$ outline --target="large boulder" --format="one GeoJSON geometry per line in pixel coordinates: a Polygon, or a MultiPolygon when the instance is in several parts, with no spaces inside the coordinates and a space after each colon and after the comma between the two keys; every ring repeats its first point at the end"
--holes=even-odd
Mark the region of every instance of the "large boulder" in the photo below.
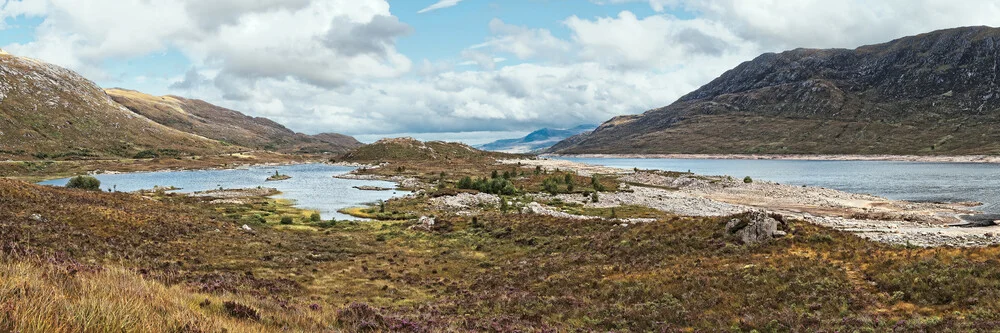
{"type": "Polygon", "coordinates": [[[784,222],[780,221],[764,211],[751,211],[735,216],[726,224],[726,232],[738,238],[744,245],[753,245],[767,242],[774,238],[786,236],[785,232],[778,229],[784,226],[784,222]]]}

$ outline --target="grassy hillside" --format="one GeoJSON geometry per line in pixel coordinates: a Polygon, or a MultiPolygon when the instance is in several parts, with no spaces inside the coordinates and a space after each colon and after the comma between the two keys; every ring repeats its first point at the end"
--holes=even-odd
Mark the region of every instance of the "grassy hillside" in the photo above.
{"type": "Polygon", "coordinates": [[[17,159],[132,157],[142,151],[155,151],[159,154],[176,156],[226,153],[238,150],[218,141],[180,131],[155,123],[124,108],[110,99],[104,92],[92,82],[69,70],[30,59],[5,54],[0,54],[0,159],[17,159]]]}
{"type": "Polygon", "coordinates": [[[231,144],[252,148],[290,153],[343,153],[362,144],[350,136],[332,133],[327,133],[311,136],[295,132],[275,122],[265,118],[248,116],[236,111],[224,108],[199,100],[193,100],[175,96],[153,96],[132,90],[110,89],[106,92],[116,101],[134,112],[166,126],[182,131],[192,133],[231,144]]]}
{"type": "Polygon", "coordinates": [[[482,151],[463,144],[437,141],[422,142],[411,138],[382,139],[374,143],[357,148],[343,155],[339,159],[347,161],[362,162],[402,162],[425,161],[430,163],[450,161],[488,161],[500,158],[512,158],[520,155],[495,152],[482,151]]]}

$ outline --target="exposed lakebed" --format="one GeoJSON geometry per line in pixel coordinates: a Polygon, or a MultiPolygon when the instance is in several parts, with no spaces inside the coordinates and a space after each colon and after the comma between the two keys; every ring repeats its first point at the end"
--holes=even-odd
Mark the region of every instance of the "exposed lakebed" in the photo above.
{"type": "Polygon", "coordinates": [[[582,163],[629,169],[633,168],[678,171],[689,171],[704,175],[726,175],[741,179],[747,175],[756,180],[765,180],[790,185],[803,185],[828,188],[853,193],[870,194],[896,200],[931,202],[983,202],[982,206],[973,208],[991,214],[1000,214],[1000,164],[984,163],[951,163],[876,161],[767,160],[708,159],[585,158],[557,157],[559,159],[582,163]]]}
{"type": "MultiPolygon", "coordinates": [[[[354,167],[319,164],[301,164],[299,165],[267,166],[255,166],[238,169],[215,170],[172,171],[93,175],[102,182],[101,186],[105,191],[109,188],[124,192],[151,189],[155,186],[166,187],[172,186],[178,188],[177,192],[188,193],[224,188],[228,189],[243,188],[268,187],[275,188],[283,193],[276,197],[295,200],[297,207],[319,211],[324,219],[354,219],[349,216],[337,212],[336,210],[404,195],[409,192],[395,190],[387,191],[365,191],[353,187],[373,187],[396,188],[393,182],[369,180],[339,179],[332,176],[351,172],[354,167]],[[265,181],[268,177],[274,175],[276,171],[292,178],[279,181],[265,181]]],[[[43,181],[41,185],[65,186],[69,178],[43,181]]]]}

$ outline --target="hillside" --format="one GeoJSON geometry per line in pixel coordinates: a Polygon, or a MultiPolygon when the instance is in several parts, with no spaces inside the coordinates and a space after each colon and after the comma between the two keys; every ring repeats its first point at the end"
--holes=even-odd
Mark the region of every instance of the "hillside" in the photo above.
{"type": "Polygon", "coordinates": [[[486,150],[513,153],[528,153],[540,151],[548,148],[565,139],[578,134],[594,130],[598,126],[594,125],[581,125],[567,129],[553,129],[545,128],[537,130],[521,138],[499,140],[489,143],[477,146],[475,148],[486,150]]]}
{"type": "Polygon", "coordinates": [[[350,136],[332,133],[326,133],[312,136],[295,132],[269,119],[260,117],[251,117],[239,112],[214,105],[201,100],[195,100],[174,96],[154,96],[131,90],[117,89],[110,89],[106,92],[116,101],[134,112],[163,125],[182,131],[192,133],[231,144],[257,149],[271,150],[289,153],[343,153],[362,144],[350,136]]]}
{"type": "Polygon", "coordinates": [[[356,162],[389,162],[412,161],[435,163],[446,161],[470,161],[491,160],[501,158],[511,158],[519,156],[505,153],[482,151],[461,143],[434,141],[423,142],[412,138],[390,138],[380,140],[374,143],[359,147],[341,156],[340,160],[356,162]]]}
{"type": "Polygon", "coordinates": [[[69,70],[32,59],[14,56],[0,51],[0,159],[131,157],[142,151],[155,150],[166,155],[211,154],[236,151],[236,147],[229,147],[215,140],[179,131],[153,122],[128,110],[116,103],[100,88],[92,82],[69,70]]]}
{"type": "Polygon", "coordinates": [[[570,138],[554,146],[549,152],[568,153],[777,153],[808,154],[1000,154],[1000,133],[995,126],[1000,120],[1000,88],[997,84],[1000,43],[1000,29],[987,27],[967,27],[932,32],[854,49],[798,49],[775,54],[767,53],[740,65],[668,106],[637,115],[617,117],[603,124],[593,133],[570,138]]]}

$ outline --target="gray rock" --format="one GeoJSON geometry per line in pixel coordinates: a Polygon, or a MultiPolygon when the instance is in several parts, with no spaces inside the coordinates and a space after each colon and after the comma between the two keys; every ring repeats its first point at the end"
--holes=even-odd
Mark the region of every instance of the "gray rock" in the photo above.
{"type": "Polygon", "coordinates": [[[429,231],[433,230],[435,224],[435,220],[433,217],[421,216],[418,220],[418,224],[410,227],[410,229],[429,231]]]}
{"type": "Polygon", "coordinates": [[[771,217],[765,211],[751,211],[746,213],[741,217],[730,220],[726,225],[726,231],[730,234],[737,236],[743,244],[752,245],[767,242],[774,238],[786,236],[786,232],[777,229],[783,223],[771,217]]]}

